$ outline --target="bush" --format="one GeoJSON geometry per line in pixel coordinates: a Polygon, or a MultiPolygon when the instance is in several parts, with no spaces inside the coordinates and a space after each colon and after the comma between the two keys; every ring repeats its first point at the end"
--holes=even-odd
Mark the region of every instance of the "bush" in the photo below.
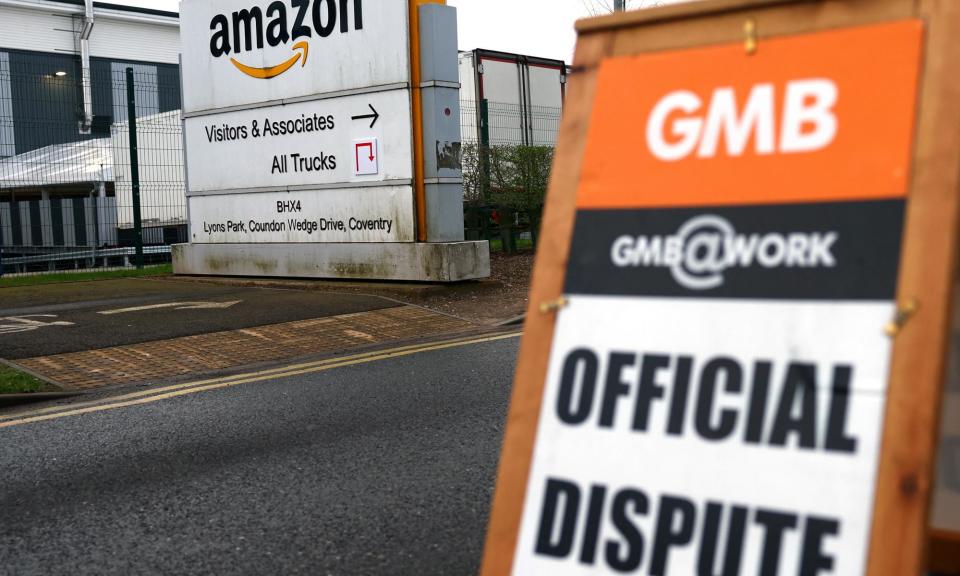
{"type": "Polygon", "coordinates": [[[465,202],[481,205],[492,205],[507,212],[518,212],[529,220],[532,234],[535,240],[539,227],[555,148],[546,146],[508,145],[494,145],[485,150],[476,144],[467,144],[463,147],[464,193],[465,202]]]}

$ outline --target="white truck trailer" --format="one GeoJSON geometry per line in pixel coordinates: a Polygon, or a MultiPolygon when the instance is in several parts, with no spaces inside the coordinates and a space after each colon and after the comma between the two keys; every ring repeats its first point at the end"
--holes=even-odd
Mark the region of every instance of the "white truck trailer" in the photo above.
{"type": "Polygon", "coordinates": [[[565,96],[568,66],[562,61],[481,49],[477,49],[459,54],[459,74],[461,86],[462,136],[464,143],[482,142],[482,102],[486,101],[489,121],[489,145],[512,144],[554,146],[565,96]]]}

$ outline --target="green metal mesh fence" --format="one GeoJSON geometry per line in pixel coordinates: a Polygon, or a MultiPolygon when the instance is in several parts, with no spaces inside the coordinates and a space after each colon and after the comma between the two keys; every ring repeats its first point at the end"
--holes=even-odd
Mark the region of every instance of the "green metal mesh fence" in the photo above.
{"type": "Polygon", "coordinates": [[[139,136],[139,165],[144,263],[169,262],[170,244],[186,241],[186,207],[178,82],[162,82],[156,67],[105,62],[94,68],[87,93],[77,69],[68,63],[52,73],[39,67],[0,67],[0,259],[0,269],[7,274],[131,266],[135,250],[134,211],[126,68],[133,68],[136,128],[139,136]],[[85,108],[82,103],[92,101],[92,106],[85,108]]]}
{"type": "MultiPolygon", "coordinates": [[[[170,260],[170,245],[188,240],[179,78],[175,67],[95,61],[87,87],[75,58],[33,60],[0,52],[0,275],[118,267],[134,266],[138,235],[142,238],[144,264],[162,263],[170,260]],[[127,67],[133,70],[141,230],[135,230],[130,112],[126,76],[127,67]]],[[[467,236],[490,238],[501,228],[529,231],[540,207],[560,117],[560,109],[507,104],[463,102],[461,107],[467,236]]]]}
{"type": "Polygon", "coordinates": [[[487,239],[506,251],[514,251],[519,241],[535,242],[553,158],[553,151],[559,129],[561,108],[484,102],[476,103],[461,103],[463,147],[462,153],[465,211],[465,232],[468,239],[487,239]]]}

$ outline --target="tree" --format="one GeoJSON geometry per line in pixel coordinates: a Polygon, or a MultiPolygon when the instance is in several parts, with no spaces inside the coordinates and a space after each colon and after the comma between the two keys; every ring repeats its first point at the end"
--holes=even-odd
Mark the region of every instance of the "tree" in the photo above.
{"type": "MultiPolygon", "coordinates": [[[[614,12],[615,4],[615,0],[581,0],[585,8],[592,17],[614,12]]],[[[662,0],[624,0],[625,10],[656,7],[662,4],[662,0]]]]}
{"type": "Polygon", "coordinates": [[[536,243],[554,155],[554,147],[531,145],[495,145],[489,149],[490,177],[490,199],[494,204],[508,212],[514,211],[526,216],[529,221],[533,242],[536,243]]]}

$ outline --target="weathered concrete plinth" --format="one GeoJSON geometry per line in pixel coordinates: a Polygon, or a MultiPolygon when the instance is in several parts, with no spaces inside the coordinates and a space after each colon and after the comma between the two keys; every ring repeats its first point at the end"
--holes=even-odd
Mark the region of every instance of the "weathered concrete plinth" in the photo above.
{"type": "Polygon", "coordinates": [[[484,240],[446,243],[401,243],[367,244],[363,243],[323,244],[294,243],[284,244],[182,244],[172,246],[173,271],[177,275],[203,275],[322,278],[438,282],[450,282],[486,278],[490,275],[489,243],[484,240]]]}

